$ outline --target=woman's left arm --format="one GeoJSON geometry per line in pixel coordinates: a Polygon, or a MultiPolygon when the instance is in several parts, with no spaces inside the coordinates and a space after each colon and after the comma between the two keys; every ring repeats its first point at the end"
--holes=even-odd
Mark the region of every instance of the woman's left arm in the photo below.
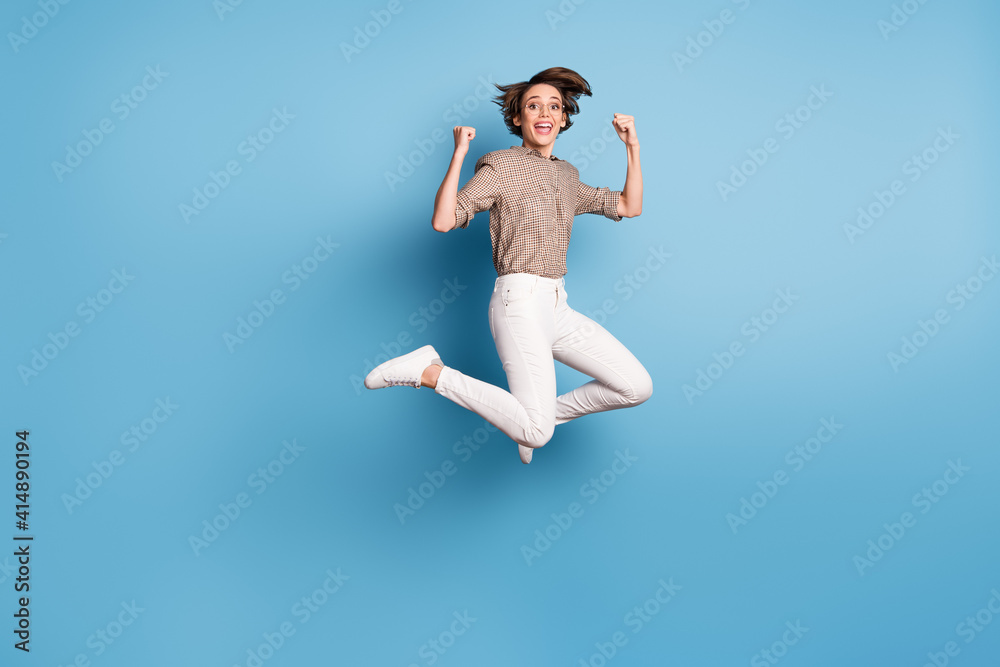
{"type": "Polygon", "coordinates": [[[627,152],[627,170],[625,184],[621,194],[618,209],[618,214],[623,217],[635,217],[641,214],[643,187],[640,163],[639,145],[636,133],[633,116],[615,113],[613,123],[616,131],[621,140],[625,143],[627,152]]]}

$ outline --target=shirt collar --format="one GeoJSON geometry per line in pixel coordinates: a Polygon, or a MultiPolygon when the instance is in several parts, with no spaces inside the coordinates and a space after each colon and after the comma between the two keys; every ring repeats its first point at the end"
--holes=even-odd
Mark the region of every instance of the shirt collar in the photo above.
{"type": "Polygon", "coordinates": [[[560,159],[554,156],[546,158],[541,152],[536,149],[530,149],[524,146],[512,146],[511,148],[516,150],[524,154],[531,154],[550,161],[559,161],[560,159]]]}

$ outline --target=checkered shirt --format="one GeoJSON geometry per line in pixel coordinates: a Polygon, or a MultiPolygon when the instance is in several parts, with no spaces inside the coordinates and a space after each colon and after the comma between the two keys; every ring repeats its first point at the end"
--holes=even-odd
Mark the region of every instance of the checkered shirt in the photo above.
{"type": "Polygon", "coordinates": [[[562,277],[566,272],[566,256],[575,215],[586,213],[600,214],[618,222],[623,218],[617,213],[621,191],[613,191],[606,187],[595,188],[580,182],[577,168],[568,162],[554,157],[546,158],[537,150],[521,146],[513,146],[509,149],[486,153],[476,162],[474,175],[457,194],[456,219],[455,228],[465,228],[477,212],[489,210],[494,265],[498,274],[527,273],[552,278],[562,277]]]}

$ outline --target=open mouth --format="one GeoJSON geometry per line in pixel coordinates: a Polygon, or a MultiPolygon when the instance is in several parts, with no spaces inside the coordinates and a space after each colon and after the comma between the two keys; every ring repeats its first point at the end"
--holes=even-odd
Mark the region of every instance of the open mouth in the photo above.
{"type": "Polygon", "coordinates": [[[538,134],[547,135],[551,133],[553,129],[553,123],[546,121],[534,124],[534,128],[538,134]]]}

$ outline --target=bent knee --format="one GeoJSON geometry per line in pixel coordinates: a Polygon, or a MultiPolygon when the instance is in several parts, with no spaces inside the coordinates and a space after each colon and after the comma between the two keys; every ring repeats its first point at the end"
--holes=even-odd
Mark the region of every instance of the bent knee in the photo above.
{"type": "Polygon", "coordinates": [[[651,375],[642,367],[629,377],[628,387],[624,394],[625,397],[631,405],[638,405],[646,401],[651,397],[653,389],[651,375]]]}
{"type": "Polygon", "coordinates": [[[554,433],[555,424],[554,421],[550,423],[534,425],[525,432],[524,442],[518,443],[530,448],[539,448],[545,445],[552,437],[554,433]]]}

